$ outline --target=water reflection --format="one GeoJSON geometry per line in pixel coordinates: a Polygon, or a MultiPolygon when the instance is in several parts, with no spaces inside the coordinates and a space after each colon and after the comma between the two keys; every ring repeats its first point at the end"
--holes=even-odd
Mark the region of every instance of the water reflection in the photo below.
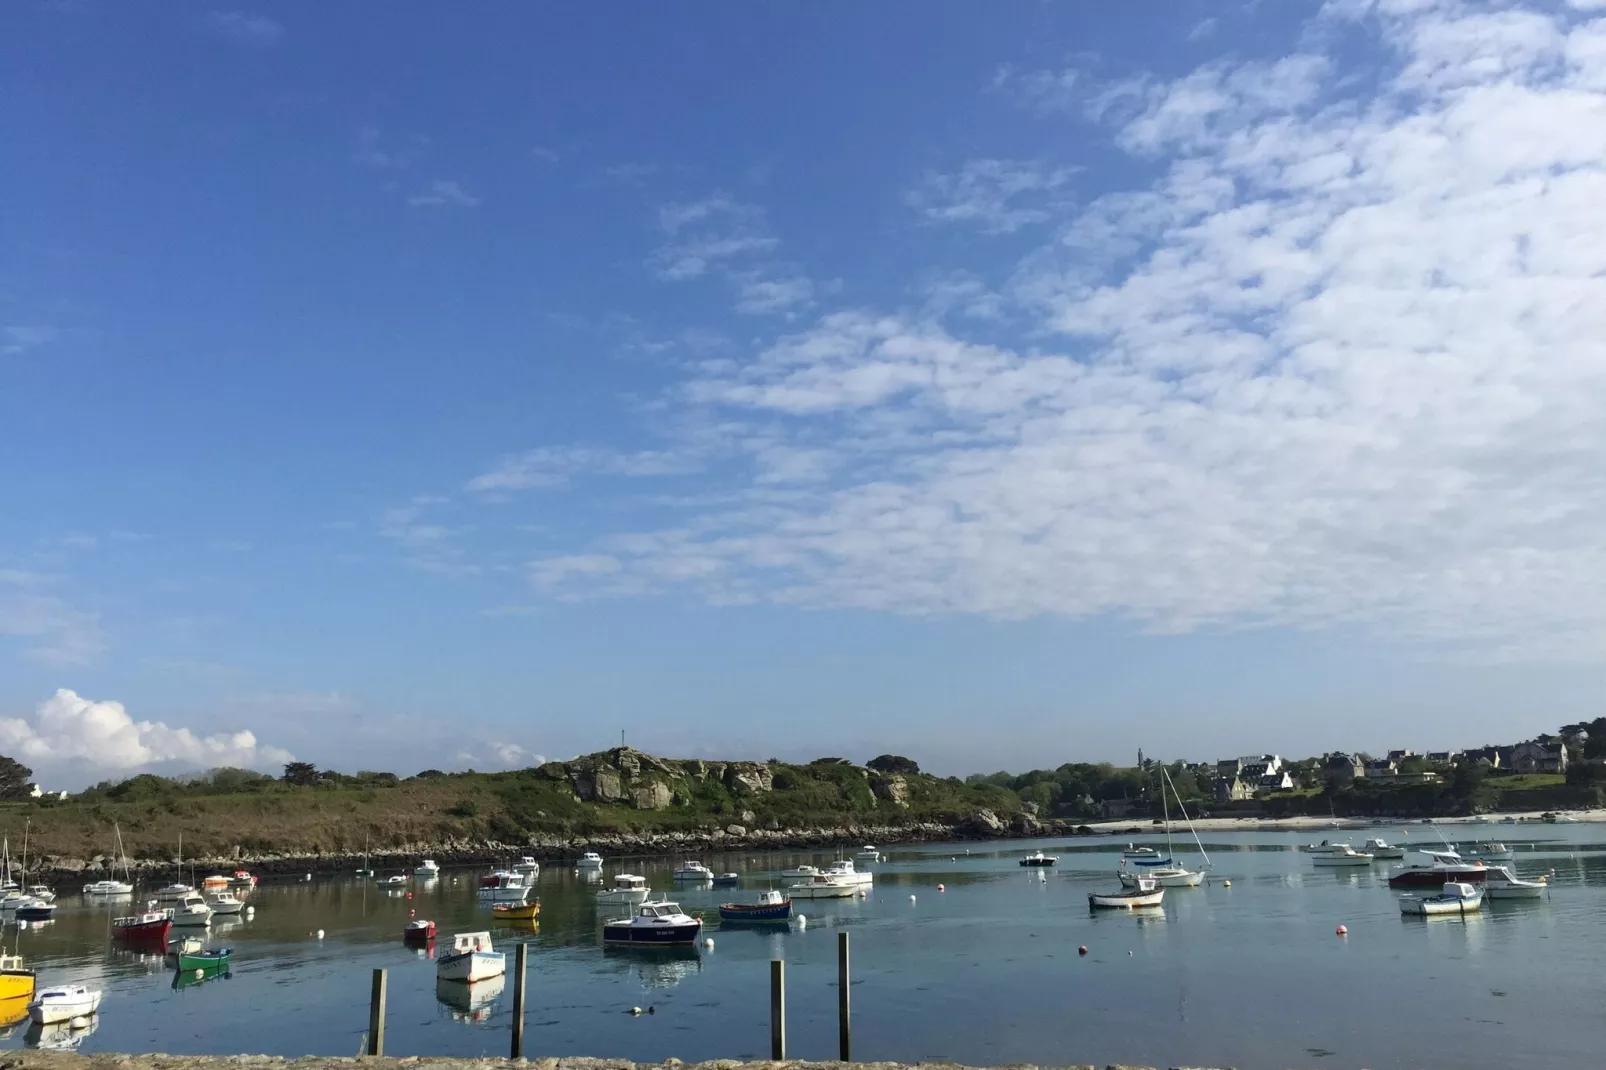
{"type": "Polygon", "coordinates": [[[505,974],[471,983],[436,979],[436,1000],[447,1009],[452,1020],[470,1023],[482,1023],[490,1019],[494,1011],[494,1003],[504,991],[506,981],[505,974]]]}
{"type": "Polygon", "coordinates": [[[604,962],[612,968],[636,978],[644,988],[670,988],[703,970],[702,956],[695,948],[673,947],[645,949],[631,949],[604,946],[604,962]]]}
{"type": "MultiPolygon", "coordinates": [[[[83,1041],[98,1030],[100,1023],[99,1014],[89,1017],[83,1025],[75,1027],[69,1022],[47,1024],[31,1023],[23,1040],[30,1047],[47,1050],[77,1050],[83,1041]]],[[[74,1018],[74,1022],[85,1021],[74,1018]]]]}

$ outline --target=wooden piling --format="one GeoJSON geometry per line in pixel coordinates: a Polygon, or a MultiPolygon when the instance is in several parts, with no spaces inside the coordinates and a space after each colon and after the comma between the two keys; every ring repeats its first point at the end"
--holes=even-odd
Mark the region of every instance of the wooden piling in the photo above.
{"type": "Polygon", "coordinates": [[[367,1054],[374,1057],[383,1056],[383,1048],[386,1008],[387,972],[384,968],[373,969],[371,996],[367,1054]]]}
{"type": "Polygon", "coordinates": [[[527,942],[519,942],[516,947],[513,987],[511,1059],[523,1059],[525,1012],[525,991],[527,952],[528,946],[527,942]]]}
{"type": "Polygon", "coordinates": [[[784,1061],[786,1057],[785,994],[784,960],[776,959],[771,961],[771,1059],[775,1061],[784,1061]]]}
{"type": "Polygon", "coordinates": [[[850,986],[850,949],[849,940],[850,934],[846,931],[838,931],[838,978],[839,1042],[839,1060],[845,1062],[851,1061],[850,986]]]}

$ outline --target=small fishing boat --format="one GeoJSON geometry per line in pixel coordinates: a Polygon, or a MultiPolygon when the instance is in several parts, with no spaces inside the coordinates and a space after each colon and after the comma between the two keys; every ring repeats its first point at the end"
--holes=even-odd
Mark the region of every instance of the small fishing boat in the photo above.
{"type": "Polygon", "coordinates": [[[1038,850],[1021,858],[1018,864],[1022,867],[1051,867],[1057,864],[1058,856],[1049,856],[1038,850]]]}
{"type": "Polygon", "coordinates": [[[529,880],[522,875],[504,871],[498,873],[493,884],[487,885],[482,882],[476,893],[480,900],[496,903],[522,903],[529,897],[532,890],[529,880]]]}
{"type": "Polygon", "coordinates": [[[404,926],[403,933],[404,943],[413,944],[426,944],[435,939],[436,935],[436,926],[433,920],[419,919],[410,921],[404,926]]]}
{"type": "Polygon", "coordinates": [[[36,983],[36,975],[35,970],[24,968],[22,955],[6,955],[0,952],[0,1002],[32,999],[35,993],[36,983]]]}
{"type": "Polygon", "coordinates": [[[678,904],[665,900],[642,903],[632,917],[605,922],[603,928],[603,940],[605,944],[639,947],[664,947],[694,945],[702,927],[701,920],[684,914],[678,904]]]}
{"type": "Polygon", "coordinates": [[[807,879],[821,874],[821,870],[816,866],[805,864],[780,871],[780,877],[791,879],[807,879]]]}
{"type": "Polygon", "coordinates": [[[699,861],[691,860],[683,863],[673,871],[673,879],[677,882],[712,882],[714,874],[706,865],[699,861]]]}
{"type": "Polygon", "coordinates": [[[651,894],[644,876],[621,873],[616,875],[614,886],[608,889],[599,890],[596,894],[596,900],[599,905],[634,905],[644,902],[651,894]]]}
{"type": "Polygon", "coordinates": [[[1315,854],[1325,854],[1353,848],[1352,844],[1347,841],[1343,843],[1331,843],[1324,839],[1321,843],[1302,845],[1299,850],[1306,853],[1315,854]]]}
{"type": "Polygon", "coordinates": [[[236,915],[242,912],[245,905],[244,901],[229,892],[225,891],[207,897],[205,901],[215,915],[236,915]]]}
{"type": "Polygon", "coordinates": [[[505,954],[494,951],[489,932],[477,932],[454,935],[452,950],[437,959],[437,977],[441,980],[465,982],[473,982],[505,974],[505,954]]]}
{"type": "Polygon", "coordinates": [[[379,879],[376,883],[381,887],[392,888],[405,888],[409,882],[408,877],[404,875],[399,874],[379,879]]]}
{"type": "Polygon", "coordinates": [[[831,863],[825,871],[825,875],[848,885],[866,886],[873,884],[874,876],[870,873],[857,871],[852,860],[843,859],[831,863]]]}
{"type": "Polygon", "coordinates": [[[1454,914],[1458,915],[1478,911],[1481,906],[1484,892],[1480,886],[1462,882],[1448,882],[1443,885],[1441,893],[1433,896],[1401,896],[1399,903],[1402,914],[1424,916],[1454,914]]]}
{"type": "Polygon", "coordinates": [[[1370,866],[1375,859],[1371,853],[1358,852],[1347,845],[1342,845],[1337,849],[1313,855],[1311,860],[1316,868],[1329,867],[1359,867],[1370,866]]]}
{"type": "Polygon", "coordinates": [[[1500,819],[1499,824],[1506,825],[1513,825],[1517,823],[1517,819],[1514,817],[1509,815],[1500,819]]]}
{"type": "Polygon", "coordinates": [[[15,917],[20,922],[37,922],[50,920],[53,916],[56,905],[30,898],[28,902],[19,907],[15,911],[15,917]]]}
{"type": "Polygon", "coordinates": [[[239,869],[234,872],[228,881],[231,887],[237,889],[252,889],[258,884],[258,878],[247,870],[239,869]]]}
{"type": "Polygon", "coordinates": [[[720,918],[724,921],[753,922],[784,922],[790,919],[792,912],[792,902],[776,890],[770,889],[761,892],[757,903],[751,904],[728,903],[719,905],[720,918]]]}
{"type": "Polygon", "coordinates": [[[1391,845],[1381,838],[1373,838],[1366,841],[1361,848],[1362,852],[1370,854],[1376,859],[1401,859],[1405,857],[1406,851],[1404,847],[1391,845]]]}
{"type": "Polygon", "coordinates": [[[882,860],[881,852],[873,845],[864,845],[855,855],[855,859],[860,861],[871,862],[878,862],[882,860]]]}
{"type": "Polygon", "coordinates": [[[440,866],[432,859],[425,859],[413,872],[414,877],[426,880],[439,878],[440,866]]]}
{"type": "Polygon", "coordinates": [[[176,903],[187,897],[195,894],[195,890],[192,886],[181,883],[175,883],[156,890],[153,894],[157,901],[168,903],[176,903]]]}
{"type": "Polygon", "coordinates": [[[513,872],[524,876],[528,879],[537,876],[540,871],[540,863],[531,856],[523,856],[519,862],[512,867],[513,872]]]}
{"type": "Polygon", "coordinates": [[[1089,893],[1088,897],[1090,909],[1130,909],[1163,905],[1165,890],[1156,880],[1140,877],[1135,888],[1112,893],[1089,893]]]}
{"type": "Polygon", "coordinates": [[[1397,869],[1390,874],[1388,881],[1390,888],[1439,887],[1452,882],[1481,884],[1487,876],[1486,867],[1480,862],[1468,862],[1452,851],[1447,852],[1422,850],[1417,852],[1428,859],[1428,863],[1417,863],[1397,869]]]}
{"type": "Polygon", "coordinates": [[[84,885],[82,890],[84,895],[94,897],[115,897],[132,895],[134,889],[132,884],[113,880],[103,880],[84,885]]]}
{"type": "Polygon", "coordinates": [[[1145,869],[1137,872],[1125,870],[1124,866],[1118,872],[1118,878],[1123,887],[1130,889],[1139,887],[1142,881],[1148,880],[1153,881],[1162,887],[1198,887],[1204,880],[1206,874],[1202,871],[1194,871],[1174,865],[1145,869]]]}
{"type": "Polygon", "coordinates": [[[736,872],[727,872],[718,874],[714,876],[712,882],[715,887],[729,887],[739,885],[742,876],[736,872]]]}
{"type": "Polygon", "coordinates": [[[114,937],[128,943],[164,945],[173,925],[171,913],[152,909],[140,914],[113,918],[111,924],[114,937]]]}
{"type": "Polygon", "coordinates": [[[792,899],[829,899],[852,898],[857,894],[857,885],[846,883],[829,874],[817,874],[808,881],[788,886],[787,893],[792,899]]]}
{"type": "Polygon", "coordinates": [[[46,902],[52,903],[56,902],[57,896],[55,892],[46,885],[36,884],[31,886],[27,889],[27,893],[34,898],[46,902]]]}
{"type": "Polygon", "coordinates": [[[231,888],[231,883],[228,877],[218,874],[213,874],[203,879],[201,886],[203,892],[223,891],[231,888]]]}
{"type": "Polygon", "coordinates": [[[200,970],[215,970],[226,969],[231,964],[232,948],[203,950],[181,951],[177,956],[179,969],[185,972],[200,970]]]}
{"type": "Polygon", "coordinates": [[[1148,859],[1159,859],[1159,853],[1155,848],[1148,846],[1136,846],[1130,843],[1122,854],[1122,859],[1136,861],[1148,859]]]}
{"type": "Polygon", "coordinates": [[[1487,867],[1487,875],[1483,886],[1489,899],[1534,899],[1543,897],[1549,889],[1548,878],[1543,876],[1536,880],[1520,879],[1509,867],[1502,865],[1487,867]]]}
{"type": "Polygon", "coordinates": [[[582,854],[576,864],[576,868],[582,870],[599,870],[603,868],[604,862],[601,856],[595,852],[587,851],[582,854]]]}
{"type": "Polygon", "coordinates": [[[172,919],[175,926],[204,926],[209,924],[213,911],[201,895],[191,892],[176,902],[171,909],[172,919]]]}
{"type": "Polygon", "coordinates": [[[539,917],[541,904],[539,898],[532,902],[515,904],[511,903],[497,904],[493,906],[493,914],[497,920],[506,922],[517,921],[530,921],[535,920],[539,917]]]}
{"type": "Polygon", "coordinates": [[[96,1013],[101,1001],[101,992],[82,985],[66,985],[39,990],[28,1006],[30,1019],[44,1025],[70,1021],[79,1017],[87,1017],[96,1013]]]}
{"type": "Polygon", "coordinates": [[[1504,843],[1496,842],[1480,842],[1474,844],[1467,854],[1468,858],[1485,862],[1507,862],[1514,861],[1514,851],[1504,843]]]}

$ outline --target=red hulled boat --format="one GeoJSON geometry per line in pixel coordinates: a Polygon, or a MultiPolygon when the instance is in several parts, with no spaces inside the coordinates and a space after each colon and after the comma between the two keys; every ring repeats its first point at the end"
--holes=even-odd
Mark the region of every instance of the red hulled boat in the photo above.
{"type": "Polygon", "coordinates": [[[1420,851],[1431,863],[1411,865],[1395,871],[1387,878],[1390,888],[1441,887],[1449,883],[1483,884],[1488,871],[1481,861],[1468,862],[1452,851],[1420,851]]]}
{"type": "Polygon", "coordinates": [[[171,914],[166,911],[152,911],[141,914],[112,919],[112,930],[115,938],[131,944],[150,944],[165,947],[167,937],[173,925],[171,914]]]}

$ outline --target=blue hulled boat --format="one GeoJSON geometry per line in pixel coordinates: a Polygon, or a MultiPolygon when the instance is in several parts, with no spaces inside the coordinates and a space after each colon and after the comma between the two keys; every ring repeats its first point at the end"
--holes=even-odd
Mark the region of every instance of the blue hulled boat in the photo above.
{"type": "Polygon", "coordinates": [[[701,920],[684,914],[677,903],[661,900],[641,904],[633,917],[605,922],[603,929],[603,942],[608,945],[642,947],[683,946],[694,944],[702,928],[701,920]]]}
{"type": "Polygon", "coordinates": [[[721,904],[719,908],[720,918],[725,921],[746,922],[784,922],[790,920],[793,902],[774,889],[761,892],[758,904],[721,904]]]}

